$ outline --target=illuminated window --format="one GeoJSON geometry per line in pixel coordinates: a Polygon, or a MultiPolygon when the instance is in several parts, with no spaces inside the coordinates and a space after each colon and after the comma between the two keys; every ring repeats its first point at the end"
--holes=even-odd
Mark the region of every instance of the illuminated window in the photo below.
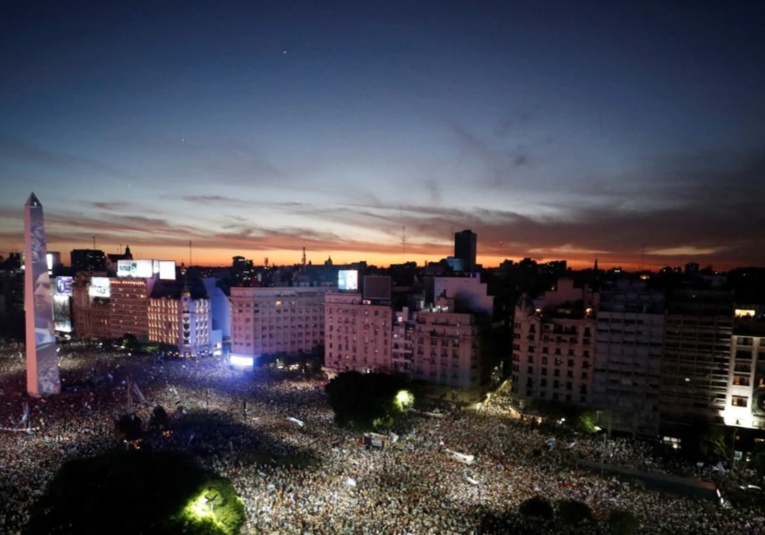
{"type": "Polygon", "coordinates": [[[732,396],[732,400],[731,404],[732,406],[741,407],[747,407],[748,405],[748,397],[742,396],[732,396]]]}

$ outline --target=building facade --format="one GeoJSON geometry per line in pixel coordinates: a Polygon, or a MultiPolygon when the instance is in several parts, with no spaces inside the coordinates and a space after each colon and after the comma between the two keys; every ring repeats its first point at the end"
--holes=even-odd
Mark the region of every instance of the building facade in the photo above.
{"type": "Polygon", "coordinates": [[[665,301],[663,292],[650,290],[644,281],[620,280],[601,288],[597,314],[597,326],[592,396],[592,406],[602,411],[607,417],[601,425],[613,430],[648,436],[657,436],[659,427],[659,393],[664,335],[665,301]]]}
{"type": "Polygon", "coordinates": [[[722,291],[685,290],[676,292],[668,299],[662,366],[662,375],[660,389],[660,405],[661,425],[674,437],[679,426],[689,425],[698,419],[711,423],[723,423],[723,416],[726,406],[731,356],[733,321],[733,307],[730,293],[722,291]]]}
{"type": "Polygon", "coordinates": [[[562,278],[556,287],[536,302],[524,294],[519,300],[515,309],[513,336],[511,400],[519,410],[525,411],[532,407],[535,401],[548,401],[587,405],[591,402],[596,326],[594,307],[598,297],[586,288],[581,289],[575,288],[572,281],[562,278]]]}
{"type": "Polygon", "coordinates": [[[389,304],[373,304],[373,301],[364,299],[360,292],[345,292],[341,293],[327,293],[325,300],[325,369],[330,376],[347,371],[376,372],[392,372],[392,324],[393,314],[389,304]]]}
{"type": "Polygon", "coordinates": [[[307,353],[315,350],[324,344],[324,297],[328,290],[319,288],[280,287],[276,288],[242,287],[233,287],[231,291],[231,355],[256,358],[263,355],[290,354],[307,353]]]}

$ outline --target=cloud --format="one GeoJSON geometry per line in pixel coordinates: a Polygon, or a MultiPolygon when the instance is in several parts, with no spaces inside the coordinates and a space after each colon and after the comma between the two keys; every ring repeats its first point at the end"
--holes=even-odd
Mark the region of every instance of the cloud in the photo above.
{"type": "Polygon", "coordinates": [[[57,174],[63,171],[76,176],[93,176],[101,179],[105,177],[122,180],[131,179],[129,174],[118,170],[109,165],[93,160],[42,148],[30,143],[0,135],[0,160],[4,160],[6,165],[39,168],[43,168],[57,174]]]}

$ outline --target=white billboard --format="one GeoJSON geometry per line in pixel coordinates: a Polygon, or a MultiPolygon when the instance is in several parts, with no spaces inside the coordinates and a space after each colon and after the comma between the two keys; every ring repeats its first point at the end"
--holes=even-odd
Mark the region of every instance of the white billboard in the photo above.
{"type": "Polygon", "coordinates": [[[358,270],[338,270],[338,290],[350,290],[354,291],[358,290],[358,270]]]}
{"type": "Polygon", "coordinates": [[[119,277],[151,278],[154,273],[153,264],[153,260],[118,260],[117,275],[119,277]]]}
{"type": "Polygon", "coordinates": [[[106,277],[92,277],[90,281],[89,292],[89,296],[92,298],[110,298],[110,279],[106,277]]]}
{"type": "Polygon", "coordinates": [[[175,261],[159,261],[159,267],[158,271],[160,279],[165,280],[175,280],[176,276],[176,266],[175,261]]]}

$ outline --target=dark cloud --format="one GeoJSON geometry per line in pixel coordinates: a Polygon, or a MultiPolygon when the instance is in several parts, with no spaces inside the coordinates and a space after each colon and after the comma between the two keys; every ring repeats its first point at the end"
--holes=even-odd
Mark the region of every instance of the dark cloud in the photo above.
{"type": "Polygon", "coordinates": [[[106,164],[85,158],[41,148],[33,144],[20,140],[10,138],[0,135],[0,160],[3,160],[6,166],[33,168],[42,168],[58,174],[64,171],[71,175],[79,177],[86,176],[96,176],[100,178],[108,177],[109,178],[123,180],[132,178],[129,174],[118,170],[106,164]]]}

